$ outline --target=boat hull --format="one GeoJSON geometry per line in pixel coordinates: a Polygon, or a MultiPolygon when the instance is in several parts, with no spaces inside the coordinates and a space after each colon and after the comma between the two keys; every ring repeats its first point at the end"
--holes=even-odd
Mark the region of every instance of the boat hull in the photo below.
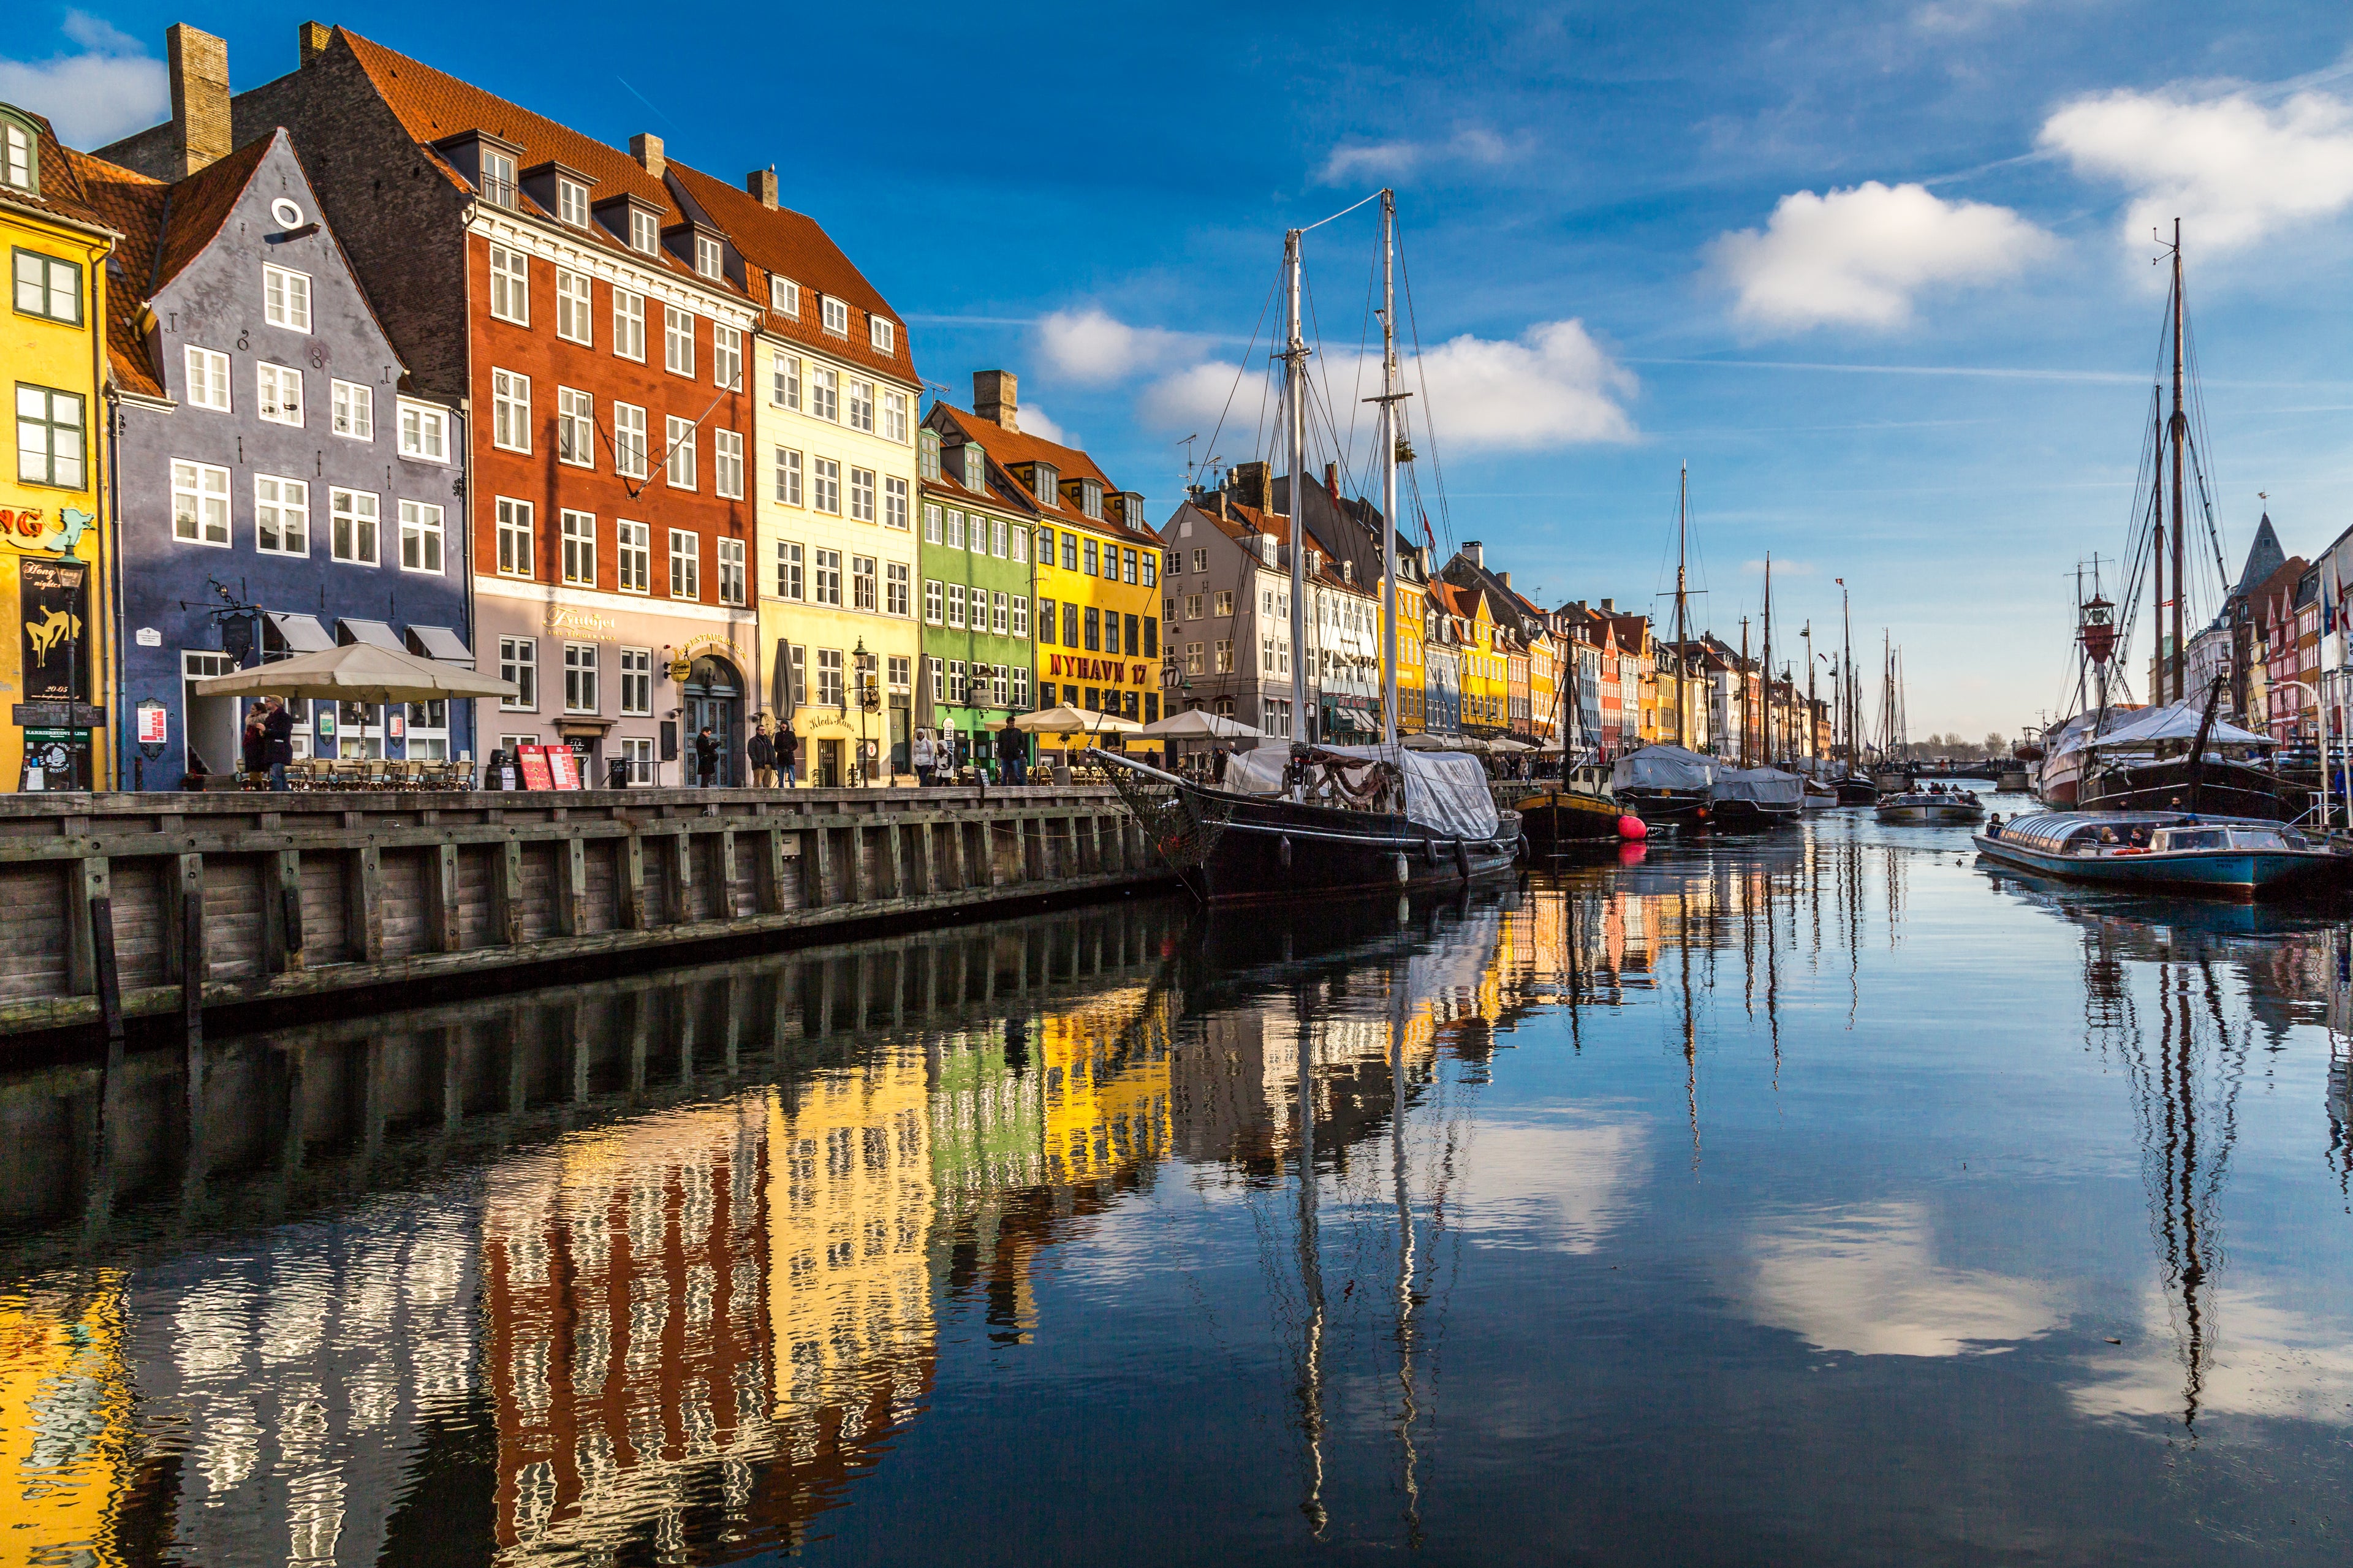
{"type": "Polygon", "coordinates": [[[1187,887],[1205,901],[1220,904],[1292,900],[1305,897],[1451,887],[1512,871],[1522,839],[1516,814],[1502,813],[1496,838],[1472,841],[1436,836],[1401,816],[1253,798],[1219,797],[1231,807],[1209,851],[1196,866],[1178,868],[1187,887]]]}
{"type": "Polygon", "coordinates": [[[1800,807],[1769,806],[1749,800],[1722,799],[1712,803],[1707,826],[1715,832],[1758,831],[1796,823],[1801,818],[1800,807]]]}
{"type": "Polygon", "coordinates": [[[1877,787],[1870,779],[1857,776],[1848,776],[1838,781],[1835,788],[1839,805],[1871,805],[1876,803],[1879,794],[1877,787]]]}
{"type": "Polygon", "coordinates": [[[1613,844],[1620,840],[1619,823],[1627,813],[1618,802],[1603,796],[1571,790],[1532,793],[1514,802],[1526,844],[1533,852],[1546,853],[1562,845],[1613,844]]]}
{"type": "Polygon", "coordinates": [[[1891,805],[1877,807],[1876,815],[1879,821],[1905,825],[1944,825],[1967,824],[1982,819],[1985,814],[1982,808],[1957,805],[1891,805]]]}
{"type": "Polygon", "coordinates": [[[1652,828],[1670,827],[1692,828],[1704,826],[1710,817],[1710,801],[1704,792],[1620,789],[1617,797],[1620,805],[1652,828]]]}
{"type": "Polygon", "coordinates": [[[2202,850],[2152,856],[2076,856],[2051,853],[2033,847],[1980,834],[1971,839],[1982,855],[2001,864],[2073,882],[2130,889],[2172,890],[2247,900],[2281,897],[2344,886],[2348,872],[2347,858],[2319,851],[2202,850]]]}
{"type": "MultiPolygon", "coordinates": [[[[2198,781],[2197,806],[2201,814],[2292,823],[2309,808],[2313,792],[2263,769],[2209,757],[2198,781]]],[[[2168,759],[2126,766],[2100,768],[2078,794],[2074,804],[2086,811],[2181,809],[2190,798],[2190,763],[2186,759],[2168,759]]]]}

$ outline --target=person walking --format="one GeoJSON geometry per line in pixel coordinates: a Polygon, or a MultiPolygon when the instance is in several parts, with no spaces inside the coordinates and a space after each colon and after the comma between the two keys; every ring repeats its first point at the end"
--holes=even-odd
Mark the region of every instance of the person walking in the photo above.
{"type": "Polygon", "coordinates": [[[701,785],[705,788],[714,787],[717,780],[720,756],[720,746],[711,727],[705,724],[699,732],[692,743],[701,785]]]}
{"type": "Polygon", "coordinates": [[[771,789],[777,787],[776,752],[776,742],[770,732],[768,720],[764,716],[747,744],[746,757],[752,770],[755,788],[771,789]]]}
{"type": "Polygon", "coordinates": [[[282,792],[290,789],[285,768],[292,760],[291,739],[294,721],[282,699],[273,696],[267,699],[264,731],[267,741],[267,758],[270,791],[282,792]]]}
{"type": "Polygon", "coordinates": [[[1028,736],[1008,721],[997,737],[997,748],[1005,783],[1014,785],[1027,785],[1028,736]]]}
{"type": "Polygon", "coordinates": [[[935,761],[935,749],[929,729],[918,729],[911,748],[911,763],[920,787],[935,785],[934,772],[935,761]]]}

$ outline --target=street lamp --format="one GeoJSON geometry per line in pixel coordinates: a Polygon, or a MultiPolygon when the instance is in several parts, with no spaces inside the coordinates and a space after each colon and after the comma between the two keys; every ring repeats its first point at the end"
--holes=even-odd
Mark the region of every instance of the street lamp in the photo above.
{"type": "Polygon", "coordinates": [[[861,635],[852,652],[853,667],[858,686],[858,700],[860,715],[860,761],[864,782],[871,784],[872,756],[868,733],[868,716],[880,710],[880,695],[873,676],[876,666],[876,658],[865,648],[861,635]]]}

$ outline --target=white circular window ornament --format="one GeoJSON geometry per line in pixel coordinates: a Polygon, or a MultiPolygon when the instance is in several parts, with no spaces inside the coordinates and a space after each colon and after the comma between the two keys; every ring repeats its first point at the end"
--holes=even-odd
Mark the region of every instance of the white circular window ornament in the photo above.
{"type": "Polygon", "coordinates": [[[286,228],[290,229],[300,226],[304,221],[302,209],[290,199],[280,198],[274,201],[271,207],[273,217],[286,228]]]}

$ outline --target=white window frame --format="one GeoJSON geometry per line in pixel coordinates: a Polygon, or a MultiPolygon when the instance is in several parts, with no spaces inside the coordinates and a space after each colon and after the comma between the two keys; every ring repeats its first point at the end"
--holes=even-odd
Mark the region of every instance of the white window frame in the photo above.
{"type": "Polygon", "coordinates": [[[645,331],[646,299],[643,294],[616,286],[611,289],[613,303],[613,352],[615,356],[637,363],[644,363],[646,357],[645,331]]]}
{"type": "Polygon", "coordinates": [[[910,531],[910,485],[906,479],[895,476],[886,476],[882,482],[883,505],[881,521],[883,526],[902,531],[910,531]]]}
{"type": "Polygon", "coordinates": [[[803,505],[803,456],[799,451],[779,446],[775,448],[773,496],[777,504],[799,507],[803,505]]]}
{"type": "Polygon", "coordinates": [[[184,346],[184,399],[190,406],[220,412],[232,412],[233,395],[230,379],[230,362],[227,353],[191,344],[184,346]]]}
{"type": "Polygon", "coordinates": [[[556,273],[556,331],[557,337],[593,348],[593,283],[588,274],[558,267],[556,273]]]}
{"type": "Polygon", "coordinates": [[[770,398],[772,405],[800,411],[803,405],[803,367],[800,356],[777,353],[772,363],[772,382],[770,398]]]}
{"type": "Polygon", "coordinates": [[[885,390],[881,396],[882,420],[882,437],[902,445],[909,441],[910,424],[908,400],[904,393],[894,390],[885,390]]]}
{"type": "Polygon", "coordinates": [[[888,319],[870,316],[870,345],[874,351],[888,356],[895,355],[895,323],[888,319]]]}
{"type": "Polygon", "coordinates": [[[499,448],[522,453],[531,452],[531,389],[529,377],[494,366],[491,377],[493,416],[493,445],[499,448]]]}
{"type": "Polygon", "coordinates": [[[714,495],[722,499],[739,500],[744,499],[744,438],[741,433],[730,430],[714,430],[713,435],[714,462],[714,495]]]}
{"type": "Polygon", "coordinates": [[[647,446],[647,414],[642,406],[617,402],[613,405],[615,464],[615,474],[627,478],[644,479],[648,476],[649,459],[647,446]]]}
{"type": "Polygon", "coordinates": [[[743,331],[737,328],[714,321],[712,327],[714,385],[726,390],[740,390],[743,373],[743,331]]]}
{"type": "Polygon", "coordinates": [[[875,431],[876,407],[876,387],[872,382],[854,377],[849,379],[847,389],[845,425],[849,428],[870,434],[875,431]]]}
{"type": "Polygon", "coordinates": [[[852,467],[849,472],[849,517],[850,521],[871,523],[876,521],[876,477],[873,470],[852,467]]]}
{"type": "Polygon", "coordinates": [[[706,236],[696,235],[694,238],[695,253],[695,271],[708,279],[719,279],[724,276],[724,247],[717,240],[706,236]]]}
{"type": "Polygon", "coordinates": [[[802,601],[806,593],[806,550],[799,542],[778,540],[776,544],[775,597],[789,601],[802,601]]]}
{"type": "Polygon", "coordinates": [[[382,526],[380,497],[375,492],[339,488],[331,488],[331,559],[338,563],[375,567],[381,564],[382,526]],[[365,538],[365,550],[359,548],[363,533],[365,538]]]}
{"type": "Polygon", "coordinates": [[[700,538],[694,531],[672,528],[669,530],[670,598],[682,602],[700,602],[700,538]]]}
{"type": "Polygon", "coordinates": [[[650,593],[651,524],[621,518],[616,521],[617,588],[618,592],[643,595],[650,593]]]}
{"type": "Polygon", "coordinates": [[[629,211],[629,243],[631,247],[642,254],[652,255],[659,254],[660,247],[659,227],[657,215],[633,207],[629,211]]]}
{"type": "Polygon", "coordinates": [[[1011,600],[1011,616],[1010,635],[1017,638],[1027,639],[1029,636],[1029,601],[1027,595],[1014,595],[1011,600]]]}
{"type": "Polygon", "coordinates": [[[1027,563],[1029,557],[1029,530],[1017,524],[1011,528],[1008,536],[1008,559],[1018,563],[1027,563]]]}
{"type": "Polygon", "coordinates": [[[842,606],[842,552],[820,546],[815,552],[811,603],[836,608],[842,606]]]}
{"type": "Polygon", "coordinates": [[[883,613],[897,618],[912,618],[911,567],[904,562],[890,562],[885,563],[883,613]]]}
{"type": "Polygon", "coordinates": [[[499,640],[499,677],[517,686],[516,696],[499,698],[500,711],[537,712],[537,680],[536,637],[502,637],[499,640]]]}
{"type": "Polygon", "coordinates": [[[556,181],[556,205],[558,220],[569,226],[585,228],[589,223],[588,187],[579,182],[558,175],[556,181]]]}
{"type": "Polygon", "coordinates": [[[770,302],[772,310],[797,321],[800,315],[800,289],[797,281],[773,274],[770,279],[770,302]]]}
{"type": "Polygon", "coordinates": [[[274,475],[258,473],[254,476],[255,545],[257,553],[305,559],[311,554],[309,482],[274,475]],[[264,542],[265,518],[273,517],[280,542],[274,545],[264,542]],[[289,548],[285,542],[290,534],[300,531],[300,548],[289,548]]]}
{"type": "Polygon", "coordinates": [[[832,367],[812,363],[807,370],[805,412],[811,416],[835,423],[839,423],[839,373],[832,367]]]}
{"type": "Polygon", "coordinates": [[[535,507],[532,501],[502,496],[494,497],[495,552],[494,568],[495,575],[527,579],[535,578],[535,507]]]}
{"type": "Polygon", "coordinates": [[[365,384],[331,378],[331,432],[341,437],[369,442],[373,441],[373,388],[365,384]]]}
{"type": "Polygon", "coordinates": [[[401,397],[396,407],[399,430],[399,447],[402,457],[426,461],[446,464],[450,460],[447,409],[401,397]]]}
{"type": "Polygon", "coordinates": [[[847,338],[849,331],[849,308],[846,301],[831,296],[821,296],[821,315],[823,331],[830,334],[847,338]]]}
{"type": "Polygon", "coordinates": [[[564,646],[565,689],[563,711],[568,714],[596,715],[599,710],[597,685],[598,644],[566,641],[564,646]]]}
{"type": "Polygon", "coordinates": [[[926,502],[923,509],[924,521],[923,542],[935,546],[941,544],[944,536],[943,524],[943,508],[937,503],[926,502]]]}
{"type": "Polygon", "coordinates": [[[653,650],[649,647],[625,647],[618,648],[618,670],[620,685],[618,699],[619,714],[624,717],[648,717],[652,711],[653,650]]]}
{"type": "Polygon", "coordinates": [[[846,707],[843,671],[844,656],[841,649],[821,648],[818,650],[818,673],[817,705],[839,709],[846,707]]]}
{"type": "Polygon", "coordinates": [[[694,314],[673,304],[664,304],[665,369],[672,374],[691,377],[695,374],[694,314]]]}
{"type": "Polygon", "coordinates": [[[231,547],[233,524],[230,501],[230,477],[228,468],[174,458],[172,467],[172,490],[174,508],[174,536],[176,542],[221,548],[231,547]],[[184,521],[189,525],[189,531],[183,531],[184,521]]]}
{"type": "Polygon", "coordinates": [[[927,624],[937,626],[944,625],[944,585],[941,580],[928,577],[924,582],[923,590],[924,619],[927,624]]]}
{"type": "Polygon", "coordinates": [[[256,362],[258,404],[257,416],[264,421],[301,428],[304,423],[304,403],[308,397],[301,370],[266,361],[256,362]],[[290,401],[285,393],[290,386],[294,394],[290,401]]]}
{"type": "Polygon", "coordinates": [[[492,243],[489,248],[490,294],[490,314],[495,319],[523,327],[530,326],[529,281],[529,258],[523,251],[492,243]]]}
{"type": "Polygon", "coordinates": [[[593,468],[595,465],[594,395],[579,389],[558,386],[556,418],[556,458],[561,463],[593,468]]]}
{"type": "Polygon", "coordinates": [[[444,575],[446,558],[446,509],[437,504],[403,500],[398,503],[402,570],[421,574],[444,575]]]}
{"type": "Polygon", "coordinates": [[[596,519],[595,513],[565,508],[560,513],[561,553],[559,566],[562,581],[567,584],[594,588],[596,584],[596,519]]]}
{"type": "Polygon", "coordinates": [[[874,613],[880,610],[880,579],[877,561],[874,557],[853,554],[849,559],[850,593],[849,608],[867,613],[874,613]]]}
{"type": "Polygon", "coordinates": [[[945,625],[951,629],[962,630],[965,628],[966,589],[965,584],[958,583],[949,583],[946,586],[947,602],[945,625]]]}
{"type": "Polygon", "coordinates": [[[819,458],[813,459],[811,510],[831,515],[839,515],[841,509],[840,482],[840,464],[833,458],[819,458]]]}
{"type": "Polygon", "coordinates": [[[741,605],[746,604],[745,543],[740,539],[720,537],[714,542],[718,602],[723,605],[741,605]]]}
{"type": "Polygon", "coordinates": [[[665,423],[666,447],[665,463],[665,482],[670,488],[691,491],[697,487],[696,427],[692,421],[675,416],[667,416],[665,423]]]}
{"type": "Polygon", "coordinates": [[[265,262],[264,267],[264,319],[269,325],[305,333],[311,330],[311,277],[307,274],[265,262]]]}

